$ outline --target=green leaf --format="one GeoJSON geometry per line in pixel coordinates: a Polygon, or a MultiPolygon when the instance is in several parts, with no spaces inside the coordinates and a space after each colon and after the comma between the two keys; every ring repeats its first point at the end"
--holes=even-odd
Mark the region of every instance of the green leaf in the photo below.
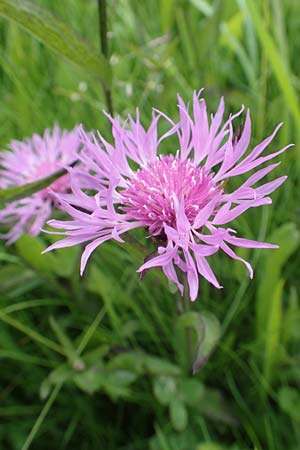
{"type": "Polygon", "coordinates": [[[0,320],[6,323],[20,331],[26,335],[33,340],[63,355],[64,355],[63,349],[56,343],[41,334],[37,332],[29,326],[25,325],[21,322],[15,319],[9,315],[0,310],[0,320]]]}
{"type": "Polygon", "coordinates": [[[144,364],[147,372],[148,371],[154,375],[173,375],[175,376],[180,374],[180,368],[177,366],[161,358],[145,355],[144,360],[144,364]]]}
{"type": "Polygon", "coordinates": [[[225,450],[224,447],[223,447],[218,444],[211,442],[207,442],[209,443],[203,443],[196,447],[196,450],[225,450]]]}
{"type": "Polygon", "coordinates": [[[173,399],[176,392],[176,381],[171,377],[165,376],[161,376],[154,379],[153,387],[155,396],[159,402],[163,405],[168,405],[172,400],[173,399]]]}
{"type": "Polygon", "coordinates": [[[68,60],[72,62],[86,71],[100,78],[103,83],[108,86],[111,81],[111,75],[109,66],[105,58],[87,43],[77,36],[75,32],[45,9],[35,3],[25,0],[0,0],[0,15],[15,21],[27,31],[44,44],[68,60]]]}
{"type": "Polygon", "coordinates": [[[27,263],[38,272],[42,272],[48,275],[53,274],[54,271],[57,264],[56,257],[53,253],[42,254],[42,252],[45,248],[46,244],[38,237],[32,237],[24,233],[15,243],[15,247],[17,248],[18,252],[27,263]]]}
{"type": "Polygon", "coordinates": [[[205,388],[201,382],[194,378],[184,378],[179,381],[178,391],[179,395],[183,402],[191,406],[197,405],[200,401],[201,402],[204,395],[205,388]]]}
{"type": "Polygon", "coordinates": [[[22,292],[26,292],[28,286],[28,290],[31,290],[32,287],[38,285],[40,281],[34,272],[31,270],[15,264],[9,264],[0,269],[0,294],[7,294],[9,297],[11,293],[13,296],[16,289],[22,288],[22,292]]]}
{"type": "Polygon", "coordinates": [[[278,83],[285,97],[287,106],[290,110],[294,117],[296,125],[300,120],[300,112],[297,94],[293,86],[292,75],[288,70],[284,62],[281,57],[277,47],[272,37],[269,33],[257,7],[257,3],[253,0],[247,0],[247,4],[249,8],[249,12],[252,18],[259,38],[261,42],[261,45],[264,49],[271,65],[278,83]]]}
{"type": "Polygon", "coordinates": [[[137,376],[135,373],[125,370],[118,370],[112,371],[108,369],[100,363],[91,367],[86,370],[79,373],[74,376],[74,380],[78,387],[84,391],[92,394],[97,391],[102,390],[106,392],[112,399],[116,399],[119,397],[125,397],[129,395],[129,391],[128,387],[136,380],[137,376]]]}
{"type": "Polygon", "coordinates": [[[119,369],[128,370],[134,372],[139,375],[143,375],[145,371],[143,353],[136,351],[131,352],[126,352],[118,354],[111,359],[108,364],[110,369],[119,369]]]}
{"type": "Polygon", "coordinates": [[[278,396],[278,401],[281,408],[284,412],[288,414],[291,418],[297,422],[300,422],[300,393],[299,389],[297,389],[286,386],[280,389],[278,396]]]}
{"type": "MultiPolygon", "coordinates": [[[[33,182],[25,184],[21,186],[10,187],[5,189],[0,189],[0,206],[6,205],[4,203],[10,202],[24,198],[29,196],[43,189],[53,183],[57,179],[66,173],[66,169],[60,169],[51,175],[33,182]]],[[[0,13],[1,11],[1,0],[0,1],[0,13]]]]}
{"type": "Polygon", "coordinates": [[[219,321],[214,315],[209,312],[203,311],[201,313],[190,311],[183,314],[178,318],[177,325],[177,332],[175,338],[175,347],[177,350],[179,358],[182,364],[190,370],[189,363],[189,357],[186,346],[187,332],[193,332],[189,336],[188,344],[191,348],[190,351],[194,357],[192,370],[195,375],[206,363],[210,355],[214,349],[221,335],[221,329],[219,321]]]}
{"type": "Polygon", "coordinates": [[[187,411],[183,402],[182,402],[177,398],[176,397],[171,401],[169,410],[171,422],[175,430],[180,432],[184,430],[186,427],[188,423],[188,416],[187,411]]]}
{"type": "Polygon", "coordinates": [[[87,393],[92,394],[102,388],[105,383],[106,378],[106,374],[103,365],[99,363],[91,367],[84,371],[79,373],[74,376],[74,381],[80,389],[87,393]]]}
{"type": "Polygon", "coordinates": [[[272,233],[268,241],[279,245],[279,249],[271,250],[262,258],[260,266],[260,271],[263,275],[260,280],[256,300],[257,328],[260,338],[263,338],[265,334],[265,324],[268,319],[272,301],[277,284],[281,277],[282,268],[289,258],[299,246],[300,238],[300,234],[294,223],[286,223],[272,233]]]}
{"type": "MultiPolygon", "coordinates": [[[[55,257],[51,259],[53,260],[52,269],[57,275],[61,277],[70,278],[74,273],[79,274],[79,259],[81,254],[81,250],[80,246],[71,247],[65,248],[61,251],[45,253],[41,255],[43,258],[51,254],[55,257]]],[[[61,239],[61,236],[49,234],[47,237],[50,241],[52,243],[56,242],[61,239]]],[[[43,251],[45,248],[45,244],[43,244],[43,251]]]]}
{"type": "Polygon", "coordinates": [[[195,357],[193,365],[193,374],[197,373],[206,363],[209,357],[213,351],[219,340],[221,335],[221,328],[219,320],[212,314],[208,312],[204,311],[201,314],[201,320],[203,325],[204,331],[203,339],[201,339],[198,345],[196,350],[195,357]]]}
{"type": "Polygon", "coordinates": [[[196,347],[199,342],[203,339],[203,325],[199,312],[189,311],[180,315],[177,321],[176,328],[176,332],[174,336],[174,340],[173,344],[174,348],[177,353],[178,359],[181,366],[185,368],[188,373],[191,369],[191,360],[195,352],[196,347]]]}
{"type": "Polygon", "coordinates": [[[72,343],[61,326],[56,320],[53,316],[50,316],[50,323],[51,327],[56,335],[63,348],[66,355],[72,367],[77,370],[83,370],[85,366],[83,362],[79,357],[72,343]]]}
{"type": "Polygon", "coordinates": [[[120,397],[126,397],[130,394],[129,387],[132,383],[136,380],[137,376],[135,373],[125,370],[116,370],[118,371],[108,372],[103,387],[107,394],[113,399],[117,399],[120,397]]]}
{"type": "Polygon", "coordinates": [[[265,329],[265,334],[264,369],[264,373],[265,379],[269,384],[274,374],[274,367],[280,358],[281,354],[279,345],[280,341],[282,321],[282,297],[284,282],[285,281],[281,279],[277,284],[273,295],[272,295],[268,318],[266,318],[265,329]]]}
{"type": "Polygon", "coordinates": [[[212,420],[232,426],[237,426],[238,422],[232,412],[232,408],[230,404],[224,399],[220,391],[213,389],[209,388],[205,388],[201,402],[196,405],[195,406],[200,414],[212,420]]]}

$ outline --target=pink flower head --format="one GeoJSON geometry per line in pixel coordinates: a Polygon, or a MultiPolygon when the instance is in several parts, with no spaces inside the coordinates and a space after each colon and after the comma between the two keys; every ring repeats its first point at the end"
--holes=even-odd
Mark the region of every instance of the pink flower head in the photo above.
{"type": "MultiPolygon", "coordinates": [[[[58,125],[55,125],[52,133],[47,129],[42,137],[36,134],[32,138],[21,141],[12,141],[9,145],[10,149],[0,152],[0,188],[4,189],[13,186],[20,186],[40,179],[50,175],[62,168],[66,168],[78,159],[77,153],[81,145],[78,132],[78,127],[71,131],[60,130],[58,125]]],[[[69,174],[59,178],[48,187],[28,197],[8,203],[0,212],[0,222],[6,226],[12,225],[11,229],[5,234],[0,234],[2,238],[7,239],[8,244],[15,242],[25,230],[32,236],[39,234],[41,228],[49,217],[56,200],[54,193],[66,192],[69,187],[69,174]]]]}
{"type": "Polygon", "coordinates": [[[222,125],[224,102],[222,98],[215,115],[208,119],[205,100],[200,99],[200,93],[193,96],[192,115],[179,96],[179,121],[175,123],[163,113],[154,111],[151,125],[147,130],[142,127],[137,110],[136,121],[131,117],[123,124],[110,117],[114,144],[110,144],[98,132],[98,137],[89,135],[82,131],[83,149],[80,158],[85,169],[74,174],[72,178],[72,195],[58,195],[62,207],[73,219],[66,221],[51,220],[49,224],[55,228],[64,229],[67,237],[49,247],[46,251],[57,248],[70,246],[90,241],[83,252],[81,262],[81,273],[84,271],[88,258],[97,247],[107,240],[113,239],[123,242],[121,235],[133,229],[141,227],[146,229],[149,237],[160,243],[156,256],[148,260],[139,268],[138,272],[155,267],[161,267],[167,277],[178,286],[182,294],[184,289],[179,272],[184,272],[187,277],[191,301],[197,298],[200,274],[216,287],[220,286],[206,258],[221,249],[230,257],[242,261],[246,266],[252,279],[252,267],[235,253],[232,247],[273,248],[277,246],[237,237],[233,229],[226,225],[250,208],[271,203],[270,194],[286,180],[285,175],[257,187],[258,183],[280,163],[271,164],[257,170],[231,192],[227,183],[230,178],[244,174],[273,159],[288,147],[262,157],[263,152],[273,139],[280,125],[275,130],[273,134],[245,155],[249,146],[251,131],[250,115],[248,111],[244,128],[239,138],[234,136],[233,121],[242,111],[231,117],[222,125]],[[177,134],[180,149],[174,154],[158,154],[158,148],[171,134],[177,134]],[[163,117],[172,125],[169,132],[158,139],[157,124],[159,117],[163,117]],[[82,187],[93,189],[93,194],[82,187]]]}

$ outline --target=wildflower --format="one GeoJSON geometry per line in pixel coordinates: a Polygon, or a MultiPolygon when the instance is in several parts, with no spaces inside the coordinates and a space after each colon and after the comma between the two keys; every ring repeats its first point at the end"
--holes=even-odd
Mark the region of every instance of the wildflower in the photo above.
{"type": "Polygon", "coordinates": [[[246,266],[252,279],[253,274],[251,265],[236,254],[232,247],[277,248],[273,245],[237,237],[235,231],[226,225],[250,208],[272,203],[269,195],[286,180],[285,175],[257,187],[253,187],[280,163],[275,163],[259,169],[236,189],[229,191],[227,181],[231,178],[244,174],[271,160],[285,151],[287,147],[265,156],[261,156],[274,137],[281,125],[266,139],[245,156],[250,141],[251,129],[250,115],[248,110],[243,131],[239,138],[234,136],[233,121],[242,111],[230,117],[223,126],[224,102],[222,98],[215,115],[208,120],[205,101],[200,98],[201,91],[193,97],[193,114],[189,113],[188,108],[179,96],[179,122],[175,123],[163,113],[154,111],[151,126],[146,130],[141,126],[138,110],[136,120],[131,117],[123,124],[110,116],[114,145],[106,141],[100,133],[96,136],[82,132],[83,149],[80,158],[85,168],[72,176],[73,195],[58,195],[61,206],[73,219],[68,221],[52,220],[48,224],[63,231],[67,237],[49,247],[46,251],[90,241],[82,254],[81,269],[82,274],[91,254],[98,246],[111,239],[123,242],[121,235],[140,226],[146,229],[149,237],[160,244],[154,257],[148,260],[139,268],[138,273],[153,267],[161,267],[167,277],[176,284],[182,295],[184,288],[180,271],[186,274],[189,288],[189,294],[192,301],[197,299],[200,275],[217,288],[221,288],[207,260],[207,256],[222,250],[231,258],[242,261],[246,266]],[[178,136],[179,146],[176,154],[158,154],[158,148],[172,133],[178,136]],[[162,115],[173,127],[162,137],[158,139],[157,124],[162,115]],[[93,194],[81,187],[83,182],[93,190],[93,194]]]}
{"type": "MultiPolygon", "coordinates": [[[[36,134],[30,139],[22,141],[12,141],[9,145],[9,150],[0,152],[0,188],[4,189],[13,186],[19,186],[36,181],[52,174],[62,168],[66,168],[78,158],[77,154],[80,144],[78,133],[78,127],[71,131],[60,130],[58,125],[55,125],[53,131],[46,130],[43,137],[36,134]]],[[[39,234],[41,228],[50,216],[53,207],[56,203],[55,193],[66,192],[69,188],[69,174],[56,179],[50,186],[28,197],[8,203],[0,212],[0,222],[6,226],[12,226],[6,234],[0,234],[2,238],[7,239],[7,244],[14,243],[25,230],[32,236],[39,234]]]]}

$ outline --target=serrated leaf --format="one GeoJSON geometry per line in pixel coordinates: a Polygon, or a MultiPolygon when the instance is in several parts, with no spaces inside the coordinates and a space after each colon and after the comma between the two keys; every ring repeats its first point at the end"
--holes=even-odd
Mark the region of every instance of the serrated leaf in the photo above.
{"type": "Polygon", "coordinates": [[[99,77],[107,87],[111,81],[111,75],[109,66],[105,58],[95,50],[93,50],[91,45],[86,43],[71,29],[63,22],[54,16],[46,9],[41,7],[35,3],[25,0],[0,0],[0,15],[1,15],[16,22],[37,39],[54,51],[83,69],[88,72],[99,77]]]}

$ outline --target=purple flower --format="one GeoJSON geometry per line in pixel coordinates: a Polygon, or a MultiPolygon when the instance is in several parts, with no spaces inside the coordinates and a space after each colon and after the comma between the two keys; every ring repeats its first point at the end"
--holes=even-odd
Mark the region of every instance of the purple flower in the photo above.
{"type": "Polygon", "coordinates": [[[230,257],[241,261],[245,264],[252,278],[253,274],[251,265],[236,254],[231,247],[268,248],[277,248],[273,245],[236,237],[236,231],[226,225],[250,208],[272,203],[269,195],[286,180],[285,175],[257,187],[257,183],[280,163],[271,164],[257,170],[237,188],[230,192],[228,185],[229,179],[253,170],[285,151],[287,147],[262,157],[263,152],[270,143],[281,125],[277,126],[273,134],[245,155],[249,145],[251,130],[250,115],[248,111],[244,128],[239,138],[234,136],[233,121],[242,111],[232,116],[222,125],[224,102],[222,98],[215,116],[208,120],[205,101],[200,98],[201,91],[193,97],[193,114],[189,113],[188,108],[179,96],[179,122],[175,123],[163,113],[155,111],[149,129],[145,130],[140,123],[138,110],[136,120],[131,117],[123,124],[110,116],[114,145],[108,143],[99,132],[98,137],[82,132],[83,148],[80,158],[86,170],[73,171],[71,195],[58,195],[62,207],[73,219],[66,221],[50,220],[50,226],[63,230],[67,237],[49,247],[46,251],[56,248],[71,246],[90,241],[83,252],[81,262],[81,274],[84,270],[88,259],[95,249],[105,241],[112,239],[122,242],[121,234],[136,228],[145,228],[150,238],[158,244],[157,255],[147,261],[139,268],[138,272],[155,267],[161,267],[167,277],[178,286],[182,294],[184,289],[179,271],[184,272],[187,276],[191,301],[196,299],[199,287],[199,274],[205,278],[217,288],[221,288],[206,258],[221,249],[230,257]],[[175,154],[158,154],[158,148],[173,133],[178,136],[179,148],[175,154]],[[164,117],[171,125],[171,130],[158,139],[157,124],[160,117],[164,117]]]}
{"type": "MultiPolygon", "coordinates": [[[[13,186],[20,186],[48,176],[62,168],[66,168],[78,158],[77,153],[81,145],[78,132],[78,127],[72,131],[60,130],[58,125],[55,125],[52,133],[47,129],[42,137],[36,134],[30,139],[22,141],[12,141],[9,145],[10,150],[0,151],[0,188],[4,189],[13,186]]],[[[4,209],[0,210],[0,222],[6,226],[12,226],[6,234],[0,234],[2,238],[7,239],[7,244],[14,243],[25,230],[33,236],[39,233],[46,220],[50,217],[53,205],[57,202],[54,193],[66,192],[69,187],[69,174],[59,178],[48,187],[30,196],[7,204],[4,209]]]]}

